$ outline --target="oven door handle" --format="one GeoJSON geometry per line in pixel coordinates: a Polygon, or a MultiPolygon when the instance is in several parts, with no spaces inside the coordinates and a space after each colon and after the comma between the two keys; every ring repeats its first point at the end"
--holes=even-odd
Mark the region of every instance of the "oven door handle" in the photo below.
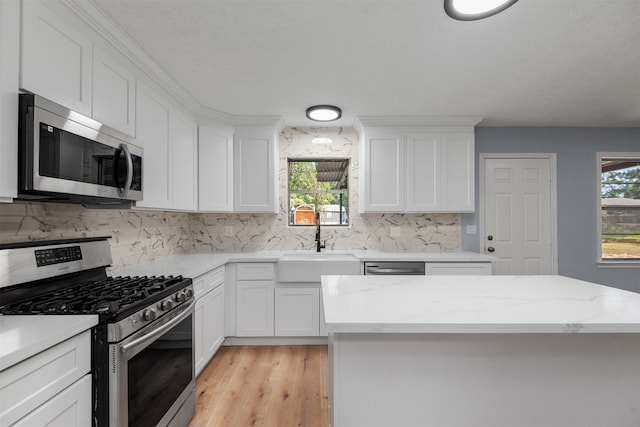
{"type": "Polygon", "coordinates": [[[120,347],[120,353],[124,354],[135,347],[142,345],[154,339],[168,331],[187,317],[192,314],[191,310],[195,304],[195,298],[189,305],[185,307],[183,312],[179,314],[168,322],[154,330],[136,339],[129,343],[125,344],[120,347]]]}

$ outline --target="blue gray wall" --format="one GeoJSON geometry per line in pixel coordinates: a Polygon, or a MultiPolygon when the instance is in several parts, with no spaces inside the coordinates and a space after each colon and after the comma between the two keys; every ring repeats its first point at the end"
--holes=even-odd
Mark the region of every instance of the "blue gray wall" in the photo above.
{"type": "MultiPolygon", "coordinates": [[[[557,159],[558,258],[558,274],[633,291],[640,292],[640,268],[597,268],[597,252],[599,241],[597,233],[598,204],[596,152],[640,152],[640,128],[476,128],[476,177],[480,171],[478,159],[481,153],[556,153],[557,159]]],[[[479,178],[476,182],[476,213],[462,215],[462,247],[466,250],[480,252],[480,236],[466,234],[466,224],[475,224],[479,227],[479,178]]]]}

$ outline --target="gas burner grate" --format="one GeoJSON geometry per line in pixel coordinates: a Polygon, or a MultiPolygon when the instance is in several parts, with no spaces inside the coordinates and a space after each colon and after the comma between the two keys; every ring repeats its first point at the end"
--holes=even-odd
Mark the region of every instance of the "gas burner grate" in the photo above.
{"type": "Polygon", "coordinates": [[[154,302],[184,287],[181,283],[185,280],[182,276],[148,277],[127,276],[125,277],[110,277],[105,280],[93,281],[88,282],[50,291],[30,298],[14,302],[0,307],[0,313],[7,314],[120,314],[154,302]]]}

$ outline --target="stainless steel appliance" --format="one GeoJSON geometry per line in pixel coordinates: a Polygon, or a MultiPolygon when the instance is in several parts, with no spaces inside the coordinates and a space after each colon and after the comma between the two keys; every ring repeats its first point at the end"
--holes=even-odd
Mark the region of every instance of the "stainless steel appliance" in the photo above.
{"type": "Polygon", "coordinates": [[[133,139],[94,120],[33,94],[21,94],[19,109],[19,180],[18,197],[23,199],[48,200],[98,206],[129,207],[132,201],[142,200],[142,165],[143,149],[133,144],[133,139]]]}
{"type": "Polygon", "coordinates": [[[398,262],[394,261],[380,262],[373,262],[369,261],[364,263],[364,275],[425,275],[425,262],[398,262]]]}
{"type": "Polygon", "coordinates": [[[99,316],[99,324],[92,330],[93,426],[187,426],[195,411],[194,316],[195,298],[191,279],[179,276],[145,277],[107,277],[105,268],[112,263],[107,238],[89,238],[6,245],[0,245],[0,315],[95,314],[99,316]]]}

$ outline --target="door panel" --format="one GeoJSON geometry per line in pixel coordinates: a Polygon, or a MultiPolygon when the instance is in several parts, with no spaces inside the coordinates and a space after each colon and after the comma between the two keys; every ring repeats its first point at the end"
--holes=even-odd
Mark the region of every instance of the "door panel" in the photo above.
{"type": "Polygon", "coordinates": [[[484,252],[499,257],[495,264],[495,274],[552,274],[553,270],[552,218],[554,205],[551,199],[552,189],[551,158],[484,158],[484,210],[483,214],[484,244],[484,252]]]}

